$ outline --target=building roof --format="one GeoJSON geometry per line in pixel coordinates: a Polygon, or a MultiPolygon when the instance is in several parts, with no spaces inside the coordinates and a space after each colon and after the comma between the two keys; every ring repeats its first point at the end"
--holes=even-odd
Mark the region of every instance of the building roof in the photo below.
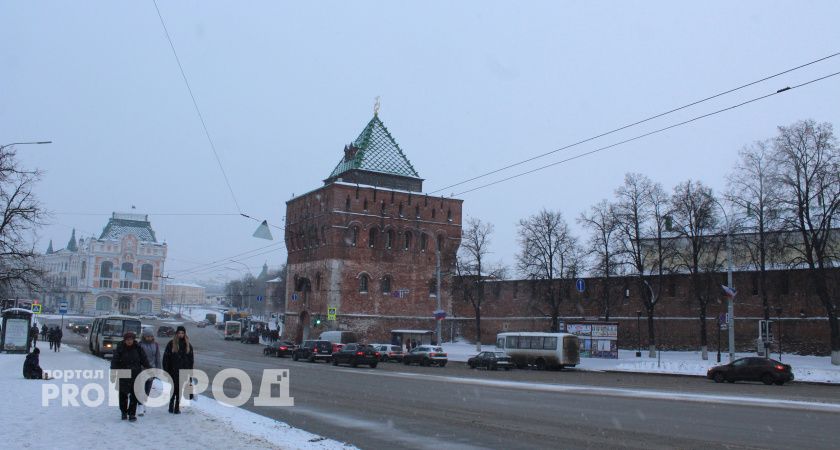
{"type": "Polygon", "coordinates": [[[353,169],[376,172],[415,178],[419,178],[419,175],[376,113],[354,142],[345,148],[345,155],[327,179],[333,178],[353,169]]]}
{"type": "Polygon", "coordinates": [[[132,234],[140,241],[151,242],[156,242],[155,234],[148,220],[148,215],[113,213],[112,217],[107,224],[99,238],[101,240],[121,240],[125,235],[132,234]]]}

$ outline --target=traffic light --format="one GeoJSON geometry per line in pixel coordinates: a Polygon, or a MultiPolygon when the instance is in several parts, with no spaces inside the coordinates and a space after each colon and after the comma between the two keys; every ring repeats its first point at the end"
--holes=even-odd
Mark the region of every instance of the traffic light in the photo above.
{"type": "Polygon", "coordinates": [[[315,319],[315,326],[317,327],[321,325],[321,318],[320,314],[316,314],[315,319]]]}

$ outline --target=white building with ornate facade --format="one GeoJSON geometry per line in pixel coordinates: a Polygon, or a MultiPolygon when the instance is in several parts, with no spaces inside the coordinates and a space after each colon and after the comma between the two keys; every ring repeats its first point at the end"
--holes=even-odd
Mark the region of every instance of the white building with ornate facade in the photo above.
{"type": "Polygon", "coordinates": [[[57,307],[60,300],[66,300],[71,311],[82,313],[104,314],[109,312],[132,313],[156,313],[160,311],[163,291],[161,277],[167,253],[167,245],[157,241],[147,215],[139,214],[114,213],[98,238],[80,239],[77,244],[74,231],[66,248],[54,252],[51,241],[46,254],[40,258],[46,274],[46,285],[43,292],[44,304],[49,307],[57,307]]]}

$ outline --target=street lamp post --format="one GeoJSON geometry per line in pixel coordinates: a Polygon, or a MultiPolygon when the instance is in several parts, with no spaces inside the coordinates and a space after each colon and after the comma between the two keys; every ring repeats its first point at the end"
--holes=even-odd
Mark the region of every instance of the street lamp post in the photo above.
{"type": "Polygon", "coordinates": [[[50,144],[53,142],[51,141],[32,141],[30,142],[15,142],[3,145],[0,145],[0,151],[8,147],[18,145],[35,145],[50,144]]]}
{"type": "Polygon", "coordinates": [[[638,345],[638,349],[636,353],[636,357],[641,357],[641,330],[640,326],[641,310],[637,310],[637,329],[638,345]]]}
{"type": "Polygon", "coordinates": [[[731,295],[727,295],[727,327],[728,335],[729,357],[730,362],[734,360],[735,348],[734,317],[734,300],[733,272],[733,253],[731,237],[731,233],[732,225],[729,217],[725,209],[717,199],[713,199],[715,203],[721,210],[724,215],[726,223],[726,240],[728,268],[727,269],[727,285],[733,292],[731,295]]]}
{"type": "Polygon", "coordinates": [[[722,325],[720,320],[718,320],[717,323],[717,342],[718,346],[717,351],[717,363],[721,363],[721,329],[722,325]]]}
{"type": "Polygon", "coordinates": [[[782,330],[781,317],[782,309],[779,305],[775,309],[777,316],[779,340],[779,360],[781,363],[782,359],[782,330]]]}

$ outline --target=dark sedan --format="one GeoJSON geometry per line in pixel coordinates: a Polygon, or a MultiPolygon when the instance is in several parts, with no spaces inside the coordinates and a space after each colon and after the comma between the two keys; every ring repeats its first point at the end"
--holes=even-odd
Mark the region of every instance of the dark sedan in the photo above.
{"type": "Polygon", "coordinates": [[[283,357],[287,356],[291,356],[296,348],[296,346],[294,343],[287,341],[281,341],[281,342],[269,344],[264,349],[264,355],[269,356],[283,357]]]}
{"type": "Polygon", "coordinates": [[[760,381],[767,385],[775,384],[780,385],[794,380],[794,376],[792,372],[791,366],[772,359],[760,357],[748,357],[738,359],[728,364],[713,367],[707,371],[707,378],[718,383],[727,382],[733,383],[736,381],[760,381]]]}
{"type": "Polygon", "coordinates": [[[487,351],[479,353],[479,354],[468,359],[467,363],[470,368],[477,368],[482,367],[491,370],[495,370],[502,368],[505,370],[510,370],[513,366],[512,359],[503,352],[487,351]]]}
{"type": "Polygon", "coordinates": [[[380,353],[372,346],[361,344],[346,344],[341,350],[332,354],[332,365],[344,364],[348,364],[352,367],[356,367],[360,364],[364,365],[368,365],[372,368],[376,368],[380,358],[380,353]]]}

